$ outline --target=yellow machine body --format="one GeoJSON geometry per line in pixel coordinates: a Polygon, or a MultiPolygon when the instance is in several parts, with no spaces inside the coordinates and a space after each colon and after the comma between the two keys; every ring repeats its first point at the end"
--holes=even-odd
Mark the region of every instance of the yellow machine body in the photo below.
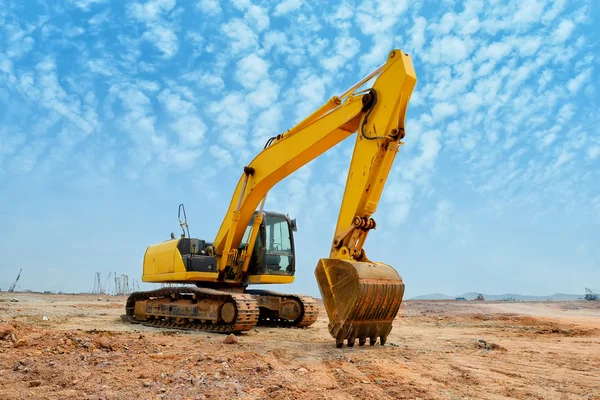
{"type": "Polygon", "coordinates": [[[218,278],[218,274],[216,271],[216,264],[214,272],[205,272],[187,271],[184,265],[178,246],[182,238],[169,240],[165,242],[149,246],[144,255],[142,281],[147,282],[193,283],[201,281],[208,282],[216,282],[218,278]]]}
{"type": "MultiPolygon", "coordinates": [[[[215,266],[215,272],[208,272],[188,271],[184,265],[178,246],[181,239],[173,239],[165,242],[149,246],[144,255],[142,281],[146,282],[169,283],[177,283],[218,282],[218,273],[215,266]]],[[[289,284],[294,282],[294,276],[282,275],[249,275],[248,282],[252,284],[289,284]]],[[[224,283],[236,284],[239,281],[224,279],[224,283]]]]}

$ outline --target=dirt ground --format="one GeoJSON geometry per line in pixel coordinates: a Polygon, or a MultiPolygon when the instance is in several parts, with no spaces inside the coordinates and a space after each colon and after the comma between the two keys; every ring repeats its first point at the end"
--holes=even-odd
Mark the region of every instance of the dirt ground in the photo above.
{"type": "Polygon", "coordinates": [[[307,329],[259,328],[238,336],[238,344],[223,344],[224,335],[153,328],[122,323],[119,317],[123,312],[125,297],[86,295],[46,295],[26,293],[0,293],[0,399],[344,399],[600,399],[600,302],[484,302],[462,301],[406,301],[385,346],[371,346],[337,349],[327,330],[327,318],[323,309],[316,324],[307,329]]]}

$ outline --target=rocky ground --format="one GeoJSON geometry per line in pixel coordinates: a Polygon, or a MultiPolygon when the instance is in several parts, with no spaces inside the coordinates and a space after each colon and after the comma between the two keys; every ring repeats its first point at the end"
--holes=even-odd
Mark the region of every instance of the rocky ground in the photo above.
{"type": "Polygon", "coordinates": [[[224,344],[225,335],[151,328],[123,323],[118,316],[123,312],[125,297],[78,295],[48,295],[17,293],[0,293],[0,399],[378,399],[600,399],[600,302],[513,302],[406,301],[386,345],[337,349],[327,330],[327,319],[323,309],[318,323],[307,329],[259,328],[238,336],[237,344],[224,344]]]}

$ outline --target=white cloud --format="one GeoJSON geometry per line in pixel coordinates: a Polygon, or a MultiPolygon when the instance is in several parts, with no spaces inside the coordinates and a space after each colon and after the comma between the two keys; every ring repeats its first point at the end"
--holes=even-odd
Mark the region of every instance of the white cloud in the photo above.
{"type": "Polygon", "coordinates": [[[483,61],[484,60],[486,61],[490,59],[497,61],[503,58],[509,54],[513,47],[509,43],[503,42],[494,42],[488,46],[479,50],[478,55],[478,59],[483,61]]]}
{"type": "Polygon", "coordinates": [[[446,36],[439,39],[435,39],[433,42],[430,53],[428,57],[432,63],[437,64],[445,63],[452,64],[459,62],[467,58],[469,54],[469,49],[463,40],[455,36],[446,36]]]}
{"type": "Polygon", "coordinates": [[[204,13],[210,16],[215,16],[220,15],[222,11],[218,0],[200,0],[197,5],[200,10],[204,13]]]}
{"type": "Polygon", "coordinates": [[[257,31],[259,32],[263,31],[269,27],[270,21],[267,9],[256,5],[250,5],[247,10],[245,15],[245,19],[251,23],[251,25],[255,26],[257,31]]]}
{"type": "Polygon", "coordinates": [[[438,122],[450,116],[454,115],[457,111],[457,107],[455,104],[445,103],[438,103],[433,106],[432,114],[434,121],[438,122]]]}
{"type": "Polygon", "coordinates": [[[256,117],[252,137],[252,144],[256,150],[262,149],[269,138],[281,133],[280,128],[281,121],[284,119],[280,104],[276,104],[266,109],[256,117]]]}
{"type": "Polygon", "coordinates": [[[599,158],[600,158],[600,145],[593,145],[587,149],[586,155],[588,160],[593,161],[599,158]]]}
{"type": "Polygon", "coordinates": [[[149,23],[160,20],[163,13],[172,10],[176,3],[176,0],[150,0],[145,3],[137,3],[135,2],[129,5],[129,12],[131,13],[132,17],[139,21],[149,23]]]}
{"type": "Polygon", "coordinates": [[[221,26],[221,31],[226,35],[229,40],[230,46],[234,54],[257,46],[258,42],[258,35],[251,29],[248,26],[244,21],[238,18],[234,18],[221,26]]]}
{"type": "Polygon", "coordinates": [[[538,84],[540,88],[540,89],[544,89],[545,86],[552,81],[553,77],[553,72],[550,70],[546,69],[541,73],[539,78],[538,79],[538,84]]]}
{"type": "Polygon", "coordinates": [[[586,69],[575,77],[569,80],[567,84],[567,87],[570,92],[574,95],[575,94],[580,90],[583,85],[589,78],[591,74],[591,69],[586,69]]]}
{"type": "Polygon", "coordinates": [[[307,70],[299,72],[296,79],[295,86],[298,88],[290,96],[295,99],[295,113],[296,121],[298,122],[303,119],[317,108],[324,103],[326,94],[326,86],[329,82],[329,78],[317,75],[307,70]]]}
{"type": "Polygon", "coordinates": [[[272,106],[279,94],[280,86],[269,79],[265,79],[259,83],[255,90],[248,94],[247,98],[249,103],[250,104],[260,108],[264,108],[272,106]]]}
{"type": "Polygon", "coordinates": [[[194,110],[194,106],[189,101],[183,100],[181,96],[177,93],[173,93],[170,89],[164,89],[158,97],[158,98],[165,107],[168,112],[172,114],[185,114],[189,113],[194,110]]]}
{"type": "Polygon", "coordinates": [[[571,20],[562,20],[559,25],[552,35],[554,42],[561,43],[567,40],[571,35],[574,29],[575,25],[571,20]]]}
{"type": "MultiPolygon", "coordinates": [[[[79,128],[86,135],[92,133],[98,125],[96,113],[88,107],[82,107],[79,101],[68,95],[64,88],[59,84],[54,58],[46,57],[35,66],[38,71],[36,78],[35,86],[29,86],[30,90],[25,94],[32,100],[37,102],[41,100],[40,105],[50,110],[57,112],[79,128]]],[[[29,80],[29,85],[33,84],[33,80],[29,80]]]]}
{"type": "Polygon", "coordinates": [[[335,12],[334,14],[329,14],[324,16],[324,18],[331,26],[344,31],[347,31],[351,28],[352,24],[350,20],[354,14],[353,6],[345,2],[338,5],[334,8],[335,12]]]}
{"type": "Polygon", "coordinates": [[[435,234],[442,235],[447,235],[451,228],[451,214],[454,208],[452,202],[444,199],[437,202],[434,214],[434,221],[433,230],[435,234]]]}
{"type": "Polygon", "coordinates": [[[223,148],[216,145],[212,145],[209,150],[214,159],[218,161],[216,165],[223,166],[228,166],[233,164],[233,158],[230,152],[223,148]]]}
{"type": "Polygon", "coordinates": [[[198,116],[190,115],[183,115],[171,124],[172,130],[176,132],[180,140],[180,144],[187,148],[191,147],[195,148],[201,145],[207,128],[203,121],[198,116]]]}
{"type": "Polygon", "coordinates": [[[410,46],[414,51],[418,52],[422,49],[425,42],[426,19],[423,17],[415,17],[414,20],[413,25],[410,30],[408,36],[410,39],[410,46]]]}
{"type": "Polygon", "coordinates": [[[215,74],[211,74],[207,72],[197,71],[192,72],[188,72],[182,75],[182,78],[186,81],[194,84],[200,88],[209,90],[215,93],[217,93],[224,89],[225,85],[224,81],[219,75],[215,74]]]}
{"type": "Polygon", "coordinates": [[[405,168],[404,175],[409,180],[422,183],[429,175],[434,167],[441,148],[439,140],[441,133],[439,130],[431,130],[423,133],[420,138],[420,146],[421,154],[411,160],[407,167],[405,168]]]}
{"type": "Polygon", "coordinates": [[[299,0],[284,0],[277,4],[273,13],[276,16],[280,16],[288,14],[300,8],[302,4],[303,3],[299,0]]]}
{"type": "Polygon", "coordinates": [[[393,226],[397,226],[405,222],[411,209],[414,195],[414,191],[411,185],[407,182],[393,181],[387,184],[382,195],[384,202],[390,205],[387,213],[393,226]]]}
{"type": "Polygon", "coordinates": [[[542,21],[546,24],[547,24],[551,22],[563,11],[566,1],[567,0],[555,0],[553,3],[552,7],[543,14],[542,21]]]}
{"type": "Polygon", "coordinates": [[[403,0],[379,0],[375,1],[365,0],[358,7],[358,11],[356,15],[356,21],[362,32],[366,35],[370,35],[374,43],[368,47],[372,50],[367,52],[360,57],[360,69],[362,74],[372,70],[376,66],[378,66],[386,61],[388,52],[392,49],[394,35],[393,30],[397,25],[402,14],[408,8],[408,2],[403,0]]]}
{"type": "Polygon", "coordinates": [[[146,25],[146,29],[141,38],[152,43],[163,53],[163,57],[170,58],[174,56],[178,51],[179,47],[178,38],[173,26],[163,18],[163,14],[167,13],[172,10],[175,5],[175,0],[150,0],[145,3],[135,3],[128,4],[127,9],[132,18],[146,25]]]}
{"type": "Polygon", "coordinates": [[[244,147],[246,144],[246,127],[250,113],[242,94],[238,93],[231,93],[226,95],[222,98],[209,104],[208,111],[217,124],[219,135],[219,140],[223,141],[226,145],[238,147],[244,147]]]}
{"type": "Polygon", "coordinates": [[[335,52],[332,56],[323,60],[322,63],[325,69],[331,72],[334,72],[341,68],[344,64],[347,61],[354,57],[359,51],[360,47],[360,43],[357,39],[350,37],[345,36],[337,39],[336,41],[335,52]]]}
{"type": "Polygon", "coordinates": [[[545,4],[536,0],[524,0],[518,2],[518,9],[515,14],[512,22],[518,27],[522,26],[526,26],[539,20],[542,14],[545,4]]]}
{"type": "Polygon", "coordinates": [[[78,8],[84,11],[90,11],[90,10],[94,5],[98,4],[102,4],[108,2],[108,0],[70,0],[70,3],[74,5],[78,8]]]}
{"type": "Polygon", "coordinates": [[[258,83],[267,76],[269,65],[265,60],[253,53],[252,53],[240,60],[237,64],[236,79],[241,83],[244,88],[249,89],[255,88],[258,83]]]}

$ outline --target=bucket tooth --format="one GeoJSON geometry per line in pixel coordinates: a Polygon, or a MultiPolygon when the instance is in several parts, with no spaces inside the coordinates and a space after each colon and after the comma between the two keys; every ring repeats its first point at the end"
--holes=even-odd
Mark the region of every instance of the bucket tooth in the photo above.
{"type": "Polygon", "coordinates": [[[328,326],[330,335],[336,339],[336,347],[346,339],[348,346],[352,347],[356,338],[363,338],[363,345],[368,337],[372,346],[378,338],[383,346],[392,328],[392,324],[398,312],[404,293],[404,285],[402,279],[395,269],[385,263],[365,262],[328,258],[319,260],[315,273],[326,311],[330,321],[328,326]]]}

